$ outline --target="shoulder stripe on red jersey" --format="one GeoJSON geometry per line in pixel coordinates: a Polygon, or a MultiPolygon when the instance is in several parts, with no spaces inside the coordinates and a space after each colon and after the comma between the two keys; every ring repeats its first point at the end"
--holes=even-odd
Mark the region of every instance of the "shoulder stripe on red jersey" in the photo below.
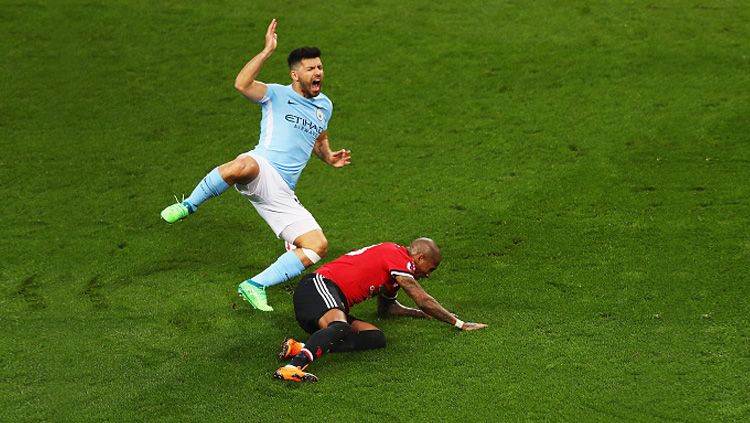
{"type": "Polygon", "coordinates": [[[390,272],[391,276],[399,276],[408,277],[413,279],[414,277],[415,276],[411,273],[406,272],[402,271],[395,270],[391,270],[390,272]]]}

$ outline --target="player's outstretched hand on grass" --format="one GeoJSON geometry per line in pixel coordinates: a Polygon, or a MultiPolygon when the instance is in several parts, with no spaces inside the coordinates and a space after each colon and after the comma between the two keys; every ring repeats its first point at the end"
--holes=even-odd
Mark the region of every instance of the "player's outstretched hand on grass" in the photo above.
{"type": "Polygon", "coordinates": [[[488,327],[487,326],[486,324],[470,322],[465,322],[462,327],[461,330],[467,331],[468,330],[476,330],[484,328],[488,327]]]}
{"type": "Polygon", "coordinates": [[[277,41],[278,37],[275,31],[277,22],[274,18],[269,25],[267,31],[265,35],[265,49],[268,53],[272,53],[276,49],[277,45],[277,41]]]}

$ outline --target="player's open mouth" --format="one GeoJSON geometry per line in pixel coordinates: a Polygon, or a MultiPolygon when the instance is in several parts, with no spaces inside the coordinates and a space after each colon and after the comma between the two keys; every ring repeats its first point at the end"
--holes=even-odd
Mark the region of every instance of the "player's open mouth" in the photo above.
{"type": "Polygon", "coordinates": [[[316,79],[312,81],[312,87],[315,89],[320,89],[321,84],[321,80],[317,79],[316,79]]]}

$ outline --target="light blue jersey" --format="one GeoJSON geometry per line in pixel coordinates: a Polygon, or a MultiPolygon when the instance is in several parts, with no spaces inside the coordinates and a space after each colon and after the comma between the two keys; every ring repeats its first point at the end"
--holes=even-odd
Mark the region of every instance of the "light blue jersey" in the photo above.
{"type": "Polygon", "coordinates": [[[321,93],[316,97],[309,99],[302,96],[293,90],[291,85],[267,84],[267,90],[265,95],[259,102],[262,106],[262,116],[259,142],[252,152],[265,158],[280,174],[293,191],[300,175],[311,155],[315,142],[321,133],[326,130],[333,111],[333,105],[329,98],[321,93]]]}

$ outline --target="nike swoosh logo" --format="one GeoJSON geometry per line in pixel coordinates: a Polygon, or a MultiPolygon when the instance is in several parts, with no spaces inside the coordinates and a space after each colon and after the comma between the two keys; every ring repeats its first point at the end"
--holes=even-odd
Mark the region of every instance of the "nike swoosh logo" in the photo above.
{"type": "Polygon", "coordinates": [[[290,100],[288,100],[288,104],[292,105],[295,104],[296,104],[296,103],[290,100]]]}

